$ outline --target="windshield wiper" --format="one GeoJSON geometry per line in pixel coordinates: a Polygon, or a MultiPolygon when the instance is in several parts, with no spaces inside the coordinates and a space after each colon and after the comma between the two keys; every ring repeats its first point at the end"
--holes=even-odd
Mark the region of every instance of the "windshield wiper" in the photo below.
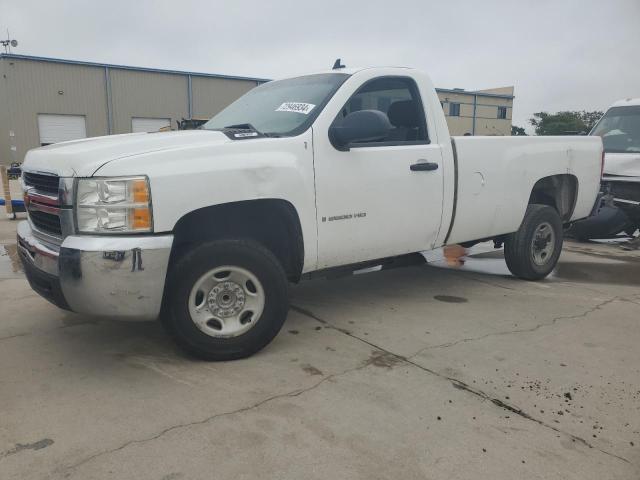
{"type": "Polygon", "coordinates": [[[244,123],[240,124],[236,124],[223,127],[223,129],[233,129],[244,130],[248,130],[261,134],[261,132],[254,127],[254,126],[249,123],[244,123]]]}
{"type": "Polygon", "coordinates": [[[246,130],[257,133],[259,135],[265,137],[274,138],[278,138],[282,136],[279,133],[261,132],[255,128],[252,124],[248,123],[244,123],[242,124],[236,124],[223,127],[223,130],[229,129],[232,130],[246,130]]]}

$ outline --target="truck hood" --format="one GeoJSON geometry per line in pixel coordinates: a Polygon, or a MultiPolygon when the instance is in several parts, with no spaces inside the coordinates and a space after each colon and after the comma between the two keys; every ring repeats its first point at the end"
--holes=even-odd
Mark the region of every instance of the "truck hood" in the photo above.
{"type": "Polygon", "coordinates": [[[627,176],[631,176],[640,177],[640,152],[636,153],[605,153],[605,159],[604,172],[606,175],[627,176]]]}
{"type": "Polygon", "coordinates": [[[214,146],[224,144],[232,141],[220,131],[202,130],[191,130],[191,131],[144,133],[105,136],[59,143],[35,149],[28,152],[23,163],[23,170],[57,174],[63,177],[70,177],[74,176],[85,177],[92,176],[99,168],[112,161],[136,155],[167,150],[198,146],[214,146]]]}

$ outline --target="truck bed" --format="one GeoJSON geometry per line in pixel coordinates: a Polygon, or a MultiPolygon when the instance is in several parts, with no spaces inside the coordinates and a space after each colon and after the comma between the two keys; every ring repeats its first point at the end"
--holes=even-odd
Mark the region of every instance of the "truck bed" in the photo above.
{"type": "Polygon", "coordinates": [[[587,217],[593,206],[593,201],[599,189],[600,176],[593,173],[601,169],[602,145],[598,137],[582,137],[550,136],[546,137],[517,136],[513,137],[452,137],[455,170],[454,206],[450,227],[445,243],[452,244],[487,238],[516,231],[521,223],[535,183],[544,176],[563,175],[572,176],[577,184],[577,198],[565,221],[572,221],[587,217]]]}

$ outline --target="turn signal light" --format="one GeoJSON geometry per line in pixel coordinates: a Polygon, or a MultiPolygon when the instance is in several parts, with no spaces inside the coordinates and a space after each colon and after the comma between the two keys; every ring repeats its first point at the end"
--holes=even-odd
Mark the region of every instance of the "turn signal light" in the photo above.
{"type": "Polygon", "coordinates": [[[133,201],[136,203],[149,203],[149,193],[148,184],[145,179],[137,179],[132,181],[133,201]]]}
{"type": "Polygon", "coordinates": [[[150,211],[148,207],[142,208],[136,208],[132,209],[131,220],[132,224],[131,226],[132,230],[146,230],[151,229],[151,215],[150,211]]]}

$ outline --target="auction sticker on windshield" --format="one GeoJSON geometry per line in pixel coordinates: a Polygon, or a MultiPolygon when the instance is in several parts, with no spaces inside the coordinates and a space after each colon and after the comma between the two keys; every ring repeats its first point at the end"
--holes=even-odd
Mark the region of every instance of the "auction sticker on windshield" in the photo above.
{"type": "Polygon", "coordinates": [[[275,111],[288,112],[294,112],[301,113],[307,115],[312,111],[315,106],[314,104],[297,102],[285,102],[280,105],[275,111]]]}

